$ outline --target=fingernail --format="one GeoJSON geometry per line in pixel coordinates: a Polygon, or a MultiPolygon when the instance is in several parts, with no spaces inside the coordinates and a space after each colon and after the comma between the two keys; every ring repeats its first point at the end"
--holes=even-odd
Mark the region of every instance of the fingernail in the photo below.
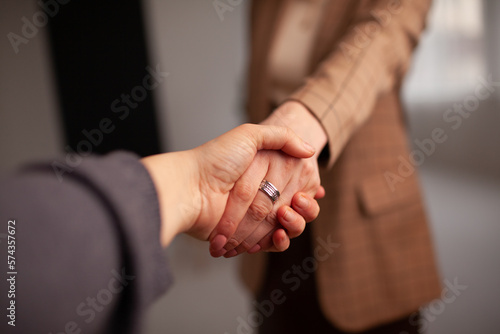
{"type": "Polygon", "coordinates": [[[228,258],[236,256],[239,253],[235,250],[237,249],[233,249],[229,251],[225,254],[224,253],[224,257],[228,258]]]}
{"type": "Polygon", "coordinates": [[[305,196],[301,195],[300,194],[297,203],[298,207],[303,210],[308,208],[309,206],[309,202],[305,196]]]}
{"type": "Polygon", "coordinates": [[[254,245],[250,250],[249,248],[248,252],[249,254],[253,254],[259,251],[260,251],[261,247],[259,244],[254,245]]]}
{"type": "Polygon", "coordinates": [[[227,238],[224,235],[218,234],[212,240],[210,244],[210,250],[216,252],[221,250],[226,243],[227,242],[227,238]]]}

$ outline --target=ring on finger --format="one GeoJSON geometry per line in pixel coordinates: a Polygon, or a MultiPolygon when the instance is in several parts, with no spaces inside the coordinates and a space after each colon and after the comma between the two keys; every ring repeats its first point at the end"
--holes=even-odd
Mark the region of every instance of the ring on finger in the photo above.
{"type": "Polygon", "coordinates": [[[280,195],[280,193],[276,187],[271,183],[268,181],[264,179],[265,180],[262,180],[260,184],[259,189],[260,190],[266,194],[271,200],[273,204],[277,201],[280,195]]]}

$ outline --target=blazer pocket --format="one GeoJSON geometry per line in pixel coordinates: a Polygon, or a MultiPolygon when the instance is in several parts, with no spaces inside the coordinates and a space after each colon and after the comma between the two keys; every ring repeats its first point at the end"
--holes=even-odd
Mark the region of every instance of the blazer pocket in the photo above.
{"type": "Polygon", "coordinates": [[[373,217],[382,214],[390,212],[397,209],[401,209],[416,202],[421,201],[420,196],[420,188],[416,176],[412,175],[404,179],[404,181],[398,182],[391,187],[391,182],[387,180],[383,172],[366,178],[361,181],[357,188],[357,194],[360,204],[362,210],[365,215],[373,217]]]}

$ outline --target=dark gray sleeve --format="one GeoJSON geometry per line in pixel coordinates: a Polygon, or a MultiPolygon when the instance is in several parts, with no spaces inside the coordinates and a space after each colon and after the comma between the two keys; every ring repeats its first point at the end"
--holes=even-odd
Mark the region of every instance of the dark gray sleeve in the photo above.
{"type": "Polygon", "coordinates": [[[140,331],[141,317],[145,309],[155,298],[164,293],[171,281],[165,256],[159,241],[160,219],[158,201],[154,185],[148,173],[135,155],[123,152],[118,152],[102,157],[90,157],[58,178],[51,163],[31,166],[12,176],[0,181],[0,271],[1,333],[136,333],[140,331]],[[15,328],[7,323],[13,319],[6,316],[12,313],[11,301],[15,301],[15,328]],[[9,255],[16,259],[14,267],[8,268],[9,255]],[[9,245],[15,243],[15,253],[9,245]]]}

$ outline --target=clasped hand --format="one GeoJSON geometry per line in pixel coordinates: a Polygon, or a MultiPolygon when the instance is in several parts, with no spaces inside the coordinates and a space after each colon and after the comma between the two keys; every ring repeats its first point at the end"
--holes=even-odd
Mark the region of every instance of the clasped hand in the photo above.
{"type": "MultiPolygon", "coordinates": [[[[261,250],[282,251],[289,247],[289,238],[293,238],[301,234],[305,227],[305,223],[314,220],[319,212],[319,207],[315,202],[310,200],[311,197],[320,198],[324,196],[324,190],[320,185],[320,180],[316,154],[309,158],[298,159],[279,151],[267,151],[258,152],[248,169],[237,181],[230,193],[224,213],[217,227],[211,234],[210,238],[211,242],[210,251],[212,255],[216,257],[220,256],[231,257],[244,252],[254,253],[261,250]],[[274,205],[263,192],[256,192],[262,179],[270,181],[282,194],[274,205]],[[278,221],[285,228],[287,233],[279,226],[278,221]],[[312,207],[308,206],[313,203],[312,207]]],[[[306,137],[317,147],[322,149],[326,142],[326,136],[320,124],[302,104],[295,102],[287,102],[275,111],[263,124],[281,125],[299,132],[302,138],[306,137]]]]}
{"type": "Polygon", "coordinates": [[[320,187],[314,148],[307,144],[290,129],[282,126],[258,125],[245,124],[193,150],[162,154],[144,158],[142,162],[148,170],[155,184],[159,201],[162,220],[161,241],[164,246],[168,245],[176,234],[184,232],[198,239],[211,241],[210,250],[213,256],[233,256],[246,251],[253,253],[260,250],[273,251],[282,251],[289,247],[290,239],[302,233],[306,223],[316,218],[319,212],[319,206],[314,199],[323,196],[324,190],[320,187]],[[263,179],[269,180],[280,190],[281,195],[274,205],[269,197],[258,188],[263,179]]]}

